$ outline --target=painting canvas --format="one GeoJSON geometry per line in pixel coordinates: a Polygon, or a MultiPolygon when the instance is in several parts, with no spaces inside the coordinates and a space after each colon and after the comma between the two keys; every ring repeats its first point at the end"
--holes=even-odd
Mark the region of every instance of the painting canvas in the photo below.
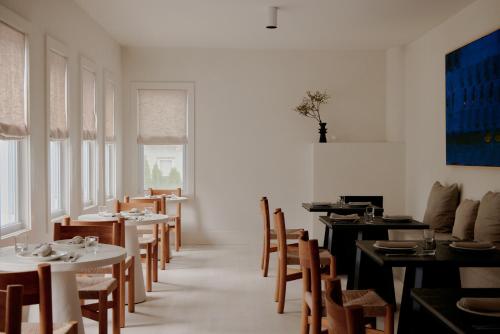
{"type": "Polygon", "coordinates": [[[500,29],[446,55],[446,157],[447,165],[486,166],[500,166],[500,29]]]}

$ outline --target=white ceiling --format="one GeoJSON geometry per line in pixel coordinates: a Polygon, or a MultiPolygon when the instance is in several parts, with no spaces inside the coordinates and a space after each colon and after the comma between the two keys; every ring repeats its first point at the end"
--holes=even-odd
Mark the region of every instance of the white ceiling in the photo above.
{"type": "Polygon", "coordinates": [[[128,46],[163,47],[252,48],[330,49],[383,49],[411,42],[475,0],[75,0],[84,10],[100,24],[120,43],[128,46]],[[265,29],[267,18],[267,10],[269,6],[279,6],[278,29],[274,30],[265,29]]]}

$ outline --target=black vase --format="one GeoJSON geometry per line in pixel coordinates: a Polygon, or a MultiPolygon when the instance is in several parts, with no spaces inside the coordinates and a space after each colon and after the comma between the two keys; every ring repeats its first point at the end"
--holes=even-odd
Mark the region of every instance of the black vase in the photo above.
{"type": "Polygon", "coordinates": [[[320,126],[319,130],[320,136],[319,143],[326,143],[327,141],[326,136],[327,130],[326,125],[327,123],[320,122],[319,124],[320,126]]]}

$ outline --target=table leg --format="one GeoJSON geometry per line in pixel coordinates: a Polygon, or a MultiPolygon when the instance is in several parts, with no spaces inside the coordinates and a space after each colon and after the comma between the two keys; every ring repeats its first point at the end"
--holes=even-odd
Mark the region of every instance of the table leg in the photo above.
{"type": "Polygon", "coordinates": [[[331,234],[329,226],[325,224],[325,229],[324,236],[323,247],[331,252],[330,245],[330,236],[331,234]]]}
{"type": "MultiPolygon", "coordinates": [[[[140,254],[140,248],[137,230],[137,226],[131,225],[126,225],[125,232],[125,248],[127,252],[127,255],[135,257],[134,265],[135,281],[135,303],[140,303],[146,301],[146,291],[145,287],[140,254]]],[[[128,292],[126,288],[126,295],[125,300],[128,301],[128,292]]]]}
{"type": "MultiPolygon", "coordinates": [[[[52,282],[53,323],[66,323],[70,321],[78,321],[78,334],[84,334],[84,329],[80,303],[79,299],[75,273],[73,272],[52,272],[51,276],[52,282]]],[[[30,307],[28,318],[30,322],[39,322],[39,305],[35,305],[30,307]]]]}

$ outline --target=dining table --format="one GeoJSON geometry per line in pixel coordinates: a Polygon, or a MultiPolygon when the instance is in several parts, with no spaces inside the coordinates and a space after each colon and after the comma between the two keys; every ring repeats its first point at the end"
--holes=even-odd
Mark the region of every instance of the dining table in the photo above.
{"type": "MultiPolygon", "coordinates": [[[[146,301],[146,291],[142,266],[140,259],[140,247],[138,230],[138,226],[144,226],[167,223],[169,219],[168,215],[158,214],[151,213],[153,214],[147,214],[140,216],[123,216],[126,218],[125,223],[125,248],[129,256],[134,256],[136,260],[134,264],[135,284],[134,288],[135,294],[135,303],[140,303],[146,301]]],[[[112,216],[108,215],[94,214],[85,214],[78,217],[79,220],[95,222],[103,221],[118,220],[118,213],[112,216]]],[[[127,296],[125,300],[128,300],[127,296]]]]}
{"type": "Polygon", "coordinates": [[[435,255],[422,255],[423,241],[417,239],[417,251],[412,253],[383,253],[374,246],[376,240],[358,240],[356,244],[359,254],[365,254],[374,265],[365,270],[361,267],[356,267],[355,272],[354,289],[362,289],[373,288],[383,298],[390,298],[394,293],[394,283],[392,273],[392,268],[399,267],[404,267],[405,271],[398,327],[398,334],[404,334],[409,333],[415,321],[414,317],[414,305],[411,295],[411,290],[415,288],[430,288],[434,289],[451,288],[461,289],[460,268],[465,267],[500,267],[500,250],[494,249],[486,251],[470,250],[460,250],[450,247],[452,240],[436,240],[435,255]]]}
{"type": "Polygon", "coordinates": [[[425,329],[421,329],[420,333],[424,332],[428,334],[436,333],[443,334],[451,333],[462,334],[482,333],[486,334],[500,333],[500,314],[497,312],[489,315],[481,314],[477,314],[465,311],[457,306],[457,302],[462,298],[500,298],[500,288],[473,288],[451,289],[423,289],[412,289],[411,296],[416,303],[417,308],[420,308],[419,313],[420,324],[425,324],[425,329]],[[432,322],[432,325],[428,325],[432,322]]]}
{"type": "Polygon", "coordinates": [[[417,230],[428,229],[430,225],[411,219],[396,220],[386,219],[377,215],[372,221],[367,221],[363,216],[355,220],[343,220],[340,218],[333,218],[329,216],[320,216],[319,221],[324,224],[329,236],[326,240],[324,247],[330,251],[330,253],[336,257],[337,269],[337,274],[347,274],[347,289],[353,289],[355,267],[363,264],[364,260],[361,256],[356,258],[356,241],[361,240],[389,240],[389,230],[417,230]]]}
{"type": "MultiPolygon", "coordinates": [[[[78,321],[78,334],[84,334],[84,329],[76,279],[76,273],[95,268],[116,264],[124,260],[127,254],[124,248],[112,245],[103,244],[99,244],[96,252],[83,248],[70,250],[78,257],[74,260],[69,261],[64,257],[45,262],[50,264],[51,268],[52,291],[53,319],[54,323],[65,323],[71,321],[78,321]]],[[[37,270],[37,266],[44,261],[39,259],[22,257],[15,253],[13,246],[0,248],[0,267],[2,271],[7,271],[16,272],[37,270]]],[[[39,312],[38,306],[34,307],[29,307],[29,313],[28,317],[29,321],[38,321],[39,312]]],[[[36,245],[28,245],[28,251],[35,249],[36,245]]]]}

